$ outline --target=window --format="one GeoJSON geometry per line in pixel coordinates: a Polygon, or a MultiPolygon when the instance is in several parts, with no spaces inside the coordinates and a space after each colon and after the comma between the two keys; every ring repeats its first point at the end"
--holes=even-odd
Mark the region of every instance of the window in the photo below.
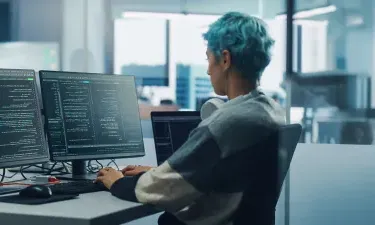
{"type": "Polygon", "coordinates": [[[285,45],[286,41],[285,36],[285,22],[282,20],[274,20],[270,21],[266,21],[269,27],[269,31],[272,37],[276,41],[272,50],[272,59],[270,63],[263,73],[261,80],[261,86],[268,90],[276,91],[280,89],[280,85],[283,79],[283,75],[285,71],[285,45]]]}
{"type": "Polygon", "coordinates": [[[114,44],[115,48],[114,55],[115,74],[132,75],[136,76],[138,82],[143,85],[152,86],[161,86],[168,85],[167,47],[167,19],[143,18],[127,18],[115,20],[115,39],[114,44]]]}
{"type": "Polygon", "coordinates": [[[327,25],[328,25],[326,21],[311,21],[307,20],[307,21],[301,24],[301,39],[302,43],[301,46],[302,49],[301,72],[316,72],[323,71],[327,70],[327,25]]]}
{"type": "Polygon", "coordinates": [[[183,108],[195,109],[197,100],[211,96],[213,91],[209,76],[207,74],[208,63],[206,59],[206,45],[202,37],[203,33],[207,31],[209,25],[219,17],[214,16],[193,15],[180,16],[179,18],[171,19],[171,67],[176,78],[176,102],[183,108]]]}

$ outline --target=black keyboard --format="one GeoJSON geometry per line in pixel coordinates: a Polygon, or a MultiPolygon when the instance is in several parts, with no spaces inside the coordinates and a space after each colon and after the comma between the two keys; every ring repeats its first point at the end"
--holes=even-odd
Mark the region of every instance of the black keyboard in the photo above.
{"type": "Polygon", "coordinates": [[[74,181],[72,182],[55,184],[50,186],[51,189],[53,194],[59,195],[66,194],[66,195],[73,194],[79,194],[96,192],[103,191],[108,191],[108,189],[101,183],[95,183],[94,184],[92,180],[85,180],[81,181],[74,181]]]}

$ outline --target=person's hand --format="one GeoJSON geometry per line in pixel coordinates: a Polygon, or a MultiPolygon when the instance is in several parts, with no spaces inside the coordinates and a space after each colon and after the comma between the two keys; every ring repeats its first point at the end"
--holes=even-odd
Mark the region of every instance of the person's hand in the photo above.
{"type": "Polygon", "coordinates": [[[122,174],[125,176],[135,176],[143,172],[147,172],[148,170],[152,169],[152,167],[146,166],[138,166],[130,165],[128,166],[122,170],[122,174]]]}
{"type": "Polygon", "coordinates": [[[98,172],[97,177],[97,179],[93,182],[100,182],[104,184],[106,188],[110,189],[115,182],[120,179],[124,177],[124,176],[121,171],[118,171],[110,167],[106,167],[98,172]]]}

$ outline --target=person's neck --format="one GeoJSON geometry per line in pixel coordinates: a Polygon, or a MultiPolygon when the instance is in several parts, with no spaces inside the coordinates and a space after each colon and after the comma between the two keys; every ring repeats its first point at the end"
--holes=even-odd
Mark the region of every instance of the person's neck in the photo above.
{"type": "Polygon", "coordinates": [[[248,94],[249,93],[256,89],[258,87],[258,83],[256,82],[254,83],[242,78],[238,76],[230,76],[230,80],[228,80],[228,84],[227,95],[229,99],[233,99],[239,96],[248,94]]]}

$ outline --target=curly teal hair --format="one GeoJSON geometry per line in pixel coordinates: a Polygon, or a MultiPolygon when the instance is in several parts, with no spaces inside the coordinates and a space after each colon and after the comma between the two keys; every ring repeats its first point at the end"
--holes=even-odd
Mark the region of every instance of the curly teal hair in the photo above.
{"type": "Polygon", "coordinates": [[[231,61],[234,68],[239,71],[244,78],[254,81],[259,80],[264,70],[269,64],[271,60],[271,49],[274,43],[274,41],[268,32],[266,23],[261,19],[238,12],[229,12],[224,15],[215,22],[210,25],[208,31],[202,35],[207,44],[208,49],[212,51],[218,61],[222,55],[222,51],[226,50],[230,52],[231,56],[231,61]]]}

